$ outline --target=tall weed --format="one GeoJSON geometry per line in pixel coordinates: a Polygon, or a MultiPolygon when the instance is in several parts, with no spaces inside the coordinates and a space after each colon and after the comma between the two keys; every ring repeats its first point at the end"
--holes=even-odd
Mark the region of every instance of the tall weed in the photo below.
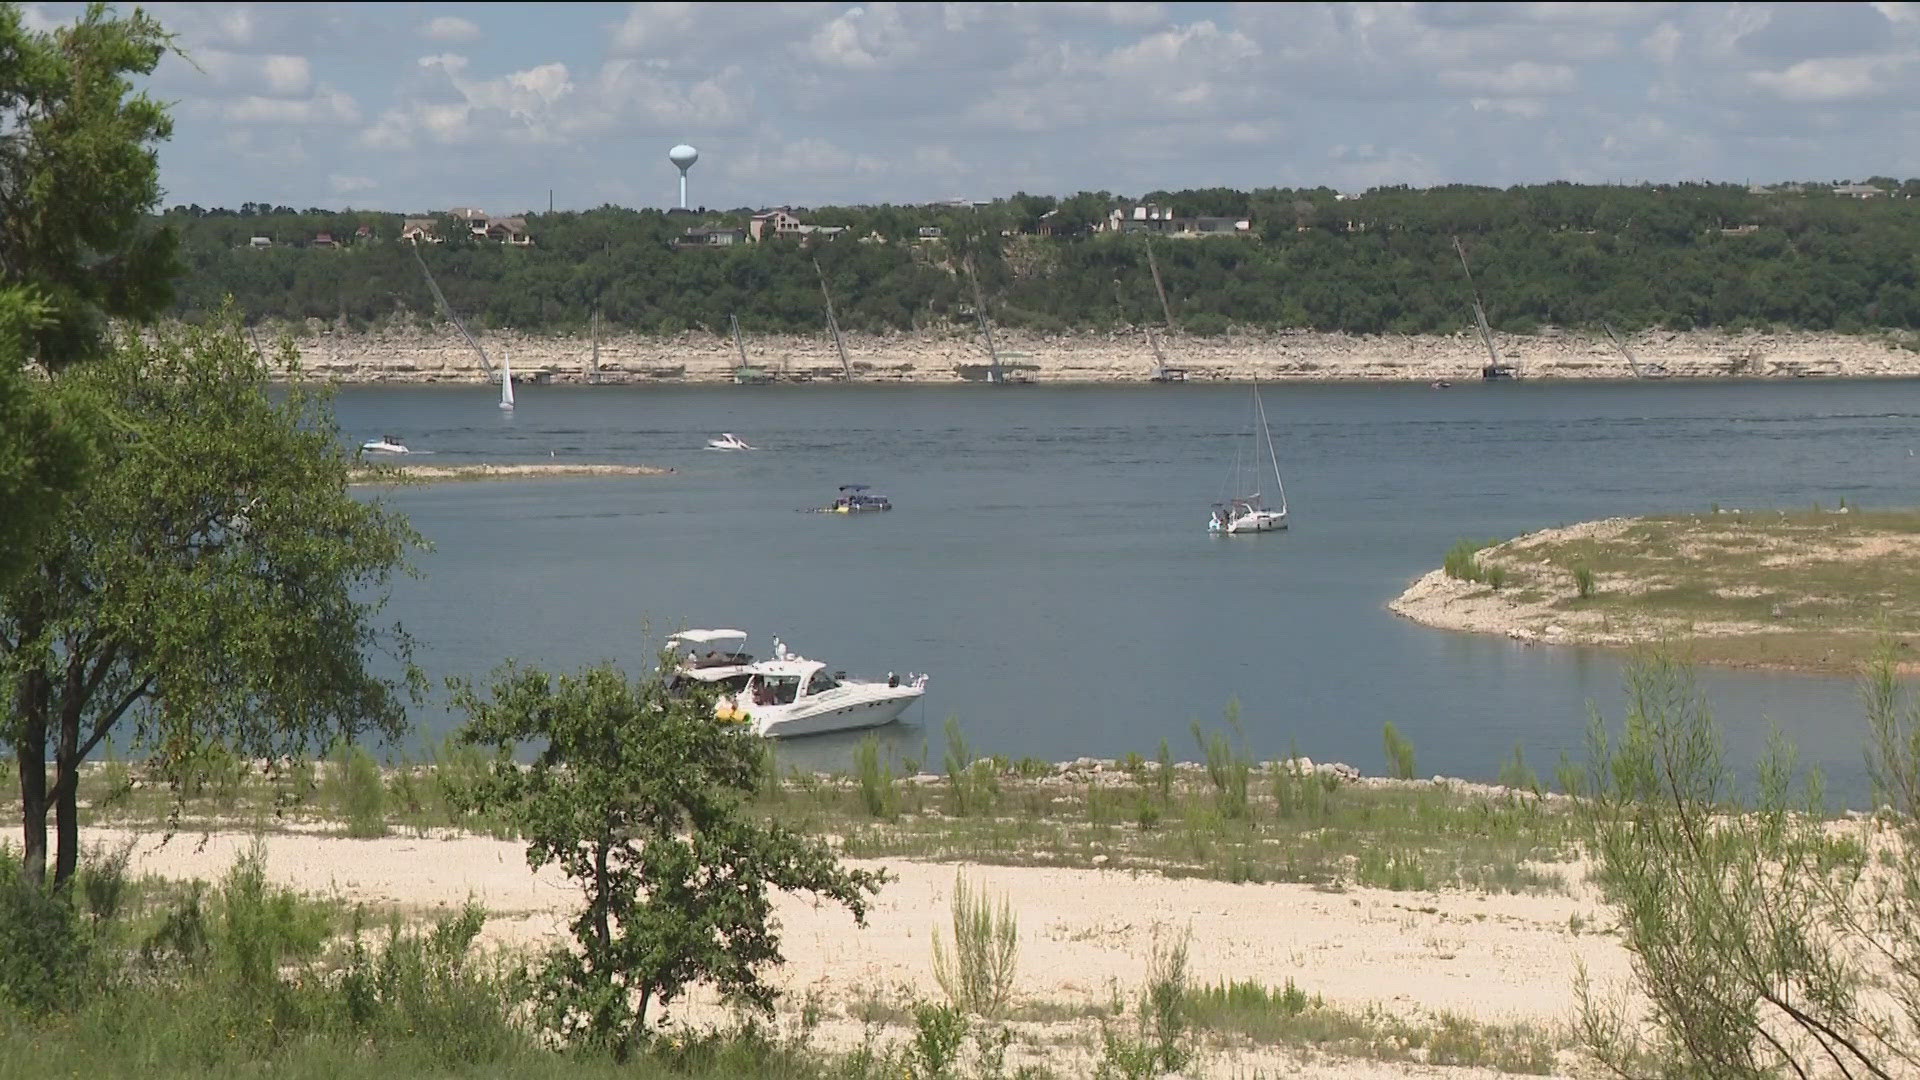
{"type": "Polygon", "coordinates": [[[1388,720],[1383,727],[1383,748],[1390,776],[1402,780],[1413,780],[1416,774],[1415,750],[1410,740],[1406,739],[1392,722],[1388,720]]]}
{"type": "Polygon", "coordinates": [[[973,892],[962,874],[956,873],[951,910],[952,914],[953,950],[946,949],[936,928],[933,940],[933,963],[936,980],[956,1008],[991,1019],[1001,1016],[1010,1000],[1017,966],[1017,921],[1009,900],[1003,898],[997,908],[987,896],[973,892]]]}

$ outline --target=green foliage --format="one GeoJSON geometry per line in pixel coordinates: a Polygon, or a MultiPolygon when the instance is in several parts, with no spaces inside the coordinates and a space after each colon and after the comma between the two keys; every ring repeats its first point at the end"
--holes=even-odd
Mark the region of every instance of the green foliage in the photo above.
{"type": "Polygon", "coordinates": [[[1194,1059],[1187,1035],[1191,1022],[1187,976],[1188,943],[1184,937],[1170,944],[1155,940],[1147,981],[1138,1004],[1138,1033],[1130,1038],[1103,1027],[1104,1054],[1095,1074],[1100,1077],[1148,1078],[1182,1070],[1194,1059]]]}
{"type": "Polygon", "coordinates": [[[827,844],[753,816],[747,801],[761,789],[766,761],[760,740],[743,726],[714,723],[710,691],[671,692],[658,675],[633,683],[608,664],[558,678],[510,663],[497,670],[484,700],[465,683],[449,684],[468,718],[460,741],[494,751],[494,772],[467,798],[471,809],[497,809],[527,838],[530,867],[556,864],[582,891],[585,909],[570,923],[575,945],[550,952],[542,977],[539,1017],[566,1041],[602,1048],[624,1061],[648,1031],[655,1005],[664,1011],[693,983],[711,983],[726,997],[756,1010],[770,1010],[774,992],[761,978],[765,968],[780,961],[780,940],[771,916],[770,890],[799,891],[841,904],[863,925],[867,900],[884,882],[884,874],[842,868],[827,844]],[[513,751],[528,744],[540,747],[529,766],[516,764],[513,751]]]}
{"type": "Polygon", "coordinates": [[[135,80],[150,75],[173,41],[151,14],[138,10],[121,18],[104,4],[91,4],[74,22],[50,32],[27,29],[19,4],[0,5],[0,54],[8,58],[0,85],[0,161],[0,287],[24,286],[48,305],[27,339],[27,353],[50,369],[101,355],[106,350],[108,318],[142,320],[161,313],[172,297],[171,282],[180,268],[174,231],[146,216],[161,199],[156,144],[170,137],[172,126],[166,106],[135,90],[135,80]]]}
{"type": "MultiPolygon", "coordinates": [[[[1628,705],[1623,727],[1613,737],[1596,714],[1583,809],[1602,885],[1646,1005],[1644,1024],[1581,978],[1579,1034],[1601,1063],[1619,1073],[1740,1077],[1825,1074],[1830,1064],[1847,1075],[1900,1075],[1920,1056],[1920,979],[1913,961],[1920,958],[1920,865],[1915,856],[1915,802],[1890,806],[1897,835],[1880,849],[1883,867],[1867,874],[1866,847],[1853,837],[1831,835],[1822,824],[1818,773],[1796,795],[1794,752],[1775,734],[1747,800],[1724,762],[1718,729],[1686,666],[1658,652],[1637,656],[1627,675],[1628,705]]],[[[1903,788],[1897,777],[1920,774],[1917,714],[1898,691],[1889,648],[1866,680],[1871,770],[1889,793],[1903,788]]]]}
{"type": "Polygon", "coordinates": [[[0,588],[0,684],[18,688],[0,739],[53,761],[49,772],[22,779],[28,873],[44,872],[44,820],[53,811],[62,836],[54,877],[64,881],[76,866],[73,799],[80,764],[115,731],[127,752],[147,755],[156,776],[189,783],[203,762],[281,757],[365,731],[391,737],[404,729],[403,693],[419,687],[404,632],[374,625],[391,573],[419,538],[378,501],[355,499],[346,489],[349,466],[326,394],[301,385],[273,387],[270,370],[229,313],[210,326],[133,336],[108,356],[61,372],[50,391],[94,411],[113,410],[139,437],[104,440],[90,482],[67,501],[27,574],[0,588]],[[372,673],[365,659],[377,647],[400,659],[405,683],[372,673]],[[122,729],[130,711],[141,719],[137,730],[122,729]]]}
{"type": "Polygon", "coordinates": [[[1575,583],[1577,597],[1584,600],[1593,597],[1595,590],[1595,578],[1593,570],[1585,564],[1576,564],[1571,571],[1575,583]]]}
{"type": "MultiPolygon", "coordinates": [[[[1230,820],[1246,820],[1250,815],[1249,786],[1252,763],[1247,755],[1237,750],[1224,734],[1219,732],[1205,733],[1196,720],[1192,725],[1192,731],[1205,760],[1207,775],[1214,792],[1216,807],[1223,818],[1230,820]]],[[[1227,719],[1236,734],[1240,734],[1239,708],[1236,700],[1227,706],[1227,719]]]]}
{"type": "MultiPolygon", "coordinates": [[[[1186,332],[1213,335],[1231,326],[1300,328],[1364,334],[1470,332],[1473,318],[1451,237],[1467,243],[1489,320],[1497,330],[1524,333],[1541,326],[1636,329],[1782,325],[1814,329],[1920,327],[1920,294],[1909,265],[1920,227],[1905,199],[1841,199],[1824,194],[1755,194],[1732,184],[1614,186],[1556,183],[1499,189],[1452,185],[1430,189],[1378,188],[1341,202],[1330,189],[1205,190],[1151,193],[1178,211],[1248,217],[1256,236],[1172,240],[1155,246],[1160,269],[1186,332]],[[1720,231],[1748,223],[1758,229],[1739,236],[1720,231]]],[[[613,331],[725,333],[729,311],[749,330],[819,333],[824,321],[812,260],[817,257],[833,289],[840,324],[848,329],[904,331],[964,323],[972,306],[960,258],[971,258],[996,318],[1008,325],[1103,329],[1161,319],[1139,237],[1104,233],[1057,239],[1018,235],[1046,197],[1017,195],[974,211],[902,206],[814,208],[810,220],[850,226],[839,238],[675,252],[669,244],[689,224],[745,225],[745,211],[708,212],[696,219],[617,208],[527,216],[533,247],[440,244],[424,252],[455,309],[480,325],[581,332],[596,309],[613,331]],[[949,240],[930,246],[907,241],[920,226],[941,226],[949,240]],[[875,230],[889,243],[860,243],[875,230]]],[[[176,206],[164,218],[181,231],[188,268],[175,310],[189,318],[215,310],[227,294],[263,317],[369,322],[434,310],[407,246],[396,242],[400,216],[246,205],[235,211],[176,206]],[[370,225],[378,240],[340,250],[295,247],[322,231],[349,237],[360,224],[370,225]],[[273,249],[249,250],[252,235],[269,236],[273,249]]],[[[1056,201],[1064,219],[1089,225],[1132,198],[1105,192],[1084,192],[1056,201]]]]}
{"type": "Polygon", "coordinates": [[[977,756],[967,742],[955,717],[949,717],[945,722],[947,749],[944,756],[944,764],[949,783],[949,813],[960,818],[990,811],[998,797],[997,773],[991,760],[977,756]]]}
{"type": "Polygon", "coordinates": [[[0,848],[0,1004],[27,1014],[41,1014],[65,1008],[86,984],[92,941],[83,924],[70,890],[56,890],[27,876],[10,848],[0,848]]]}
{"type": "Polygon", "coordinates": [[[891,818],[896,811],[897,798],[891,764],[881,762],[879,741],[874,735],[867,735],[856,748],[856,767],[863,803],[869,815],[876,818],[891,818]]]}
{"type": "Polygon", "coordinates": [[[1410,740],[1406,739],[1392,722],[1388,721],[1383,726],[1383,747],[1389,775],[1398,780],[1413,780],[1416,774],[1416,762],[1414,748],[1410,740]]]}
{"type": "Polygon", "coordinates": [[[1498,775],[1498,784],[1517,792],[1530,792],[1537,795],[1541,792],[1539,777],[1536,771],[1526,763],[1522,746],[1516,741],[1511,758],[1503,763],[1498,775]]]}
{"type": "Polygon", "coordinates": [[[933,936],[933,963],[936,980],[958,1010],[992,1019],[1001,1016],[1010,1000],[1017,966],[1018,941],[1017,921],[1009,901],[1003,898],[997,909],[987,896],[972,892],[963,875],[956,873],[951,909],[953,940],[951,951],[943,944],[937,928],[933,936]]]}
{"type": "Polygon", "coordinates": [[[22,286],[0,286],[0,505],[8,509],[0,518],[0,589],[30,565],[30,550],[48,532],[65,497],[83,482],[91,456],[91,437],[81,421],[86,417],[26,375],[30,341],[36,329],[48,322],[50,308],[22,286]]]}
{"type": "Polygon", "coordinates": [[[1476,583],[1484,581],[1484,573],[1476,558],[1477,552],[1488,546],[1488,542],[1479,542],[1463,539],[1456,542],[1446,553],[1443,564],[1444,574],[1454,579],[1476,583]]]}
{"type": "Polygon", "coordinates": [[[915,1076],[935,1080],[952,1076],[965,1042],[968,1026],[965,1012],[953,1006],[922,1002],[913,1007],[914,1036],[908,1052],[915,1076]]]}
{"type": "Polygon", "coordinates": [[[337,806],[346,823],[347,835],[356,838],[373,838],[387,835],[388,831],[385,814],[386,793],[379,766],[368,751],[358,744],[342,743],[337,749],[332,763],[335,781],[337,806]]]}
{"type": "Polygon", "coordinates": [[[1174,765],[1168,741],[1163,737],[1160,743],[1156,757],[1157,770],[1155,775],[1159,796],[1163,804],[1171,800],[1174,775],[1174,765]]]}

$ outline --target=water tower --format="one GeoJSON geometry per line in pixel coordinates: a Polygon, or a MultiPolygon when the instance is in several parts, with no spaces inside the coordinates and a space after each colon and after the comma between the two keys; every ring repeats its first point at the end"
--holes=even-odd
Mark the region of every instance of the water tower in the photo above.
{"type": "Polygon", "coordinates": [[[675,146],[669,152],[669,159],[680,171],[680,209],[687,209],[687,172],[698,161],[699,153],[695,147],[683,143],[675,146]]]}

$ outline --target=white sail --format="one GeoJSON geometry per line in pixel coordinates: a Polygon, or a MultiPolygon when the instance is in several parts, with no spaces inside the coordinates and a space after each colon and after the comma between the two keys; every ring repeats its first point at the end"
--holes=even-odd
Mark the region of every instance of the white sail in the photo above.
{"type": "Polygon", "coordinates": [[[503,410],[513,410],[515,406],[512,378],[510,367],[510,355],[503,351],[502,359],[501,380],[502,391],[499,408],[503,410]]]}

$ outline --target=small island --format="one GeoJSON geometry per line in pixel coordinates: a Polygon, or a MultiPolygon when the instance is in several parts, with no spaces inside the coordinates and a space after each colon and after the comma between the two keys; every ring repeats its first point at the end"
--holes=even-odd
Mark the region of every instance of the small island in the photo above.
{"type": "Polygon", "coordinates": [[[383,483],[442,482],[447,481],[540,479],[549,478],[659,476],[675,472],[670,468],[641,465],[564,463],[496,464],[472,464],[440,465],[399,464],[377,467],[357,467],[350,472],[349,483],[356,485],[383,483]]]}
{"type": "Polygon", "coordinates": [[[1920,511],[1865,512],[1842,506],[1808,511],[1714,509],[1706,513],[1608,519],[1535,532],[1499,544],[1457,544],[1444,567],[1420,577],[1389,608],[1423,625],[1558,644],[1624,647],[1666,641],[1696,662],[1829,673],[1856,672],[1884,636],[1893,641],[1905,666],[1920,643],[1920,511]]]}

